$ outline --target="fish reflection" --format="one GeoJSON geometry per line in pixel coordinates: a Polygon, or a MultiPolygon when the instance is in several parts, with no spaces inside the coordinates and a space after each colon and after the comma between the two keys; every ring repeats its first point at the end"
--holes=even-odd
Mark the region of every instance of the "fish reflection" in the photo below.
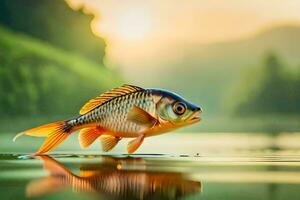
{"type": "Polygon", "coordinates": [[[42,160],[44,168],[49,174],[49,176],[41,179],[30,182],[27,186],[26,193],[28,197],[33,197],[42,196],[46,194],[56,192],[65,188],[72,188],[73,191],[78,192],[85,192],[98,194],[105,199],[172,199],[178,199],[184,196],[200,192],[201,190],[201,182],[193,181],[186,178],[184,174],[176,172],[154,172],[142,170],[123,170],[121,165],[132,165],[145,167],[145,161],[141,158],[112,158],[110,157],[104,158],[104,162],[96,164],[86,164],[80,167],[80,175],[76,175],[54,159],[48,156],[35,156],[42,160]]]}

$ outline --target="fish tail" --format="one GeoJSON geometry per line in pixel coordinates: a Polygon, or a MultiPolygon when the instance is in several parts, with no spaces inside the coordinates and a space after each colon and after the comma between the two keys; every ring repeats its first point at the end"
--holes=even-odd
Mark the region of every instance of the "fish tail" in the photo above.
{"type": "Polygon", "coordinates": [[[16,135],[13,140],[14,141],[19,137],[23,135],[28,135],[38,137],[46,137],[46,139],[40,148],[36,153],[37,154],[41,154],[46,153],[50,151],[56,147],[64,140],[73,132],[72,129],[73,127],[66,121],[59,121],[61,122],[56,122],[44,125],[28,130],[25,131],[16,135]]]}

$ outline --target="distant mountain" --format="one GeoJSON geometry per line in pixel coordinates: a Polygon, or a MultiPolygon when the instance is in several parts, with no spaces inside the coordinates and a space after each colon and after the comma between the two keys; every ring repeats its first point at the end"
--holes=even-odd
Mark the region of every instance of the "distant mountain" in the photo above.
{"type": "Polygon", "coordinates": [[[208,108],[209,112],[217,114],[221,112],[221,107],[226,107],[226,99],[232,90],[239,82],[239,80],[244,78],[247,73],[254,73],[253,78],[248,84],[255,82],[257,75],[255,70],[259,69],[263,59],[269,51],[275,53],[285,65],[291,68],[296,68],[300,69],[300,26],[279,26],[264,30],[250,37],[233,41],[202,45],[197,44],[187,47],[182,47],[181,61],[165,69],[167,74],[161,81],[163,85],[169,88],[173,88],[179,91],[186,91],[186,95],[195,101],[204,104],[203,106],[208,108]]]}
{"type": "Polygon", "coordinates": [[[200,45],[192,47],[194,48],[193,55],[188,55],[191,57],[197,57],[197,63],[205,65],[209,65],[209,67],[220,67],[241,68],[249,66],[249,64],[254,64],[256,63],[255,59],[259,59],[265,53],[269,51],[273,51],[277,53],[285,60],[290,64],[299,64],[300,62],[299,52],[300,48],[300,26],[283,26],[275,27],[262,31],[251,37],[234,41],[225,42],[205,45],[200,45]]]}

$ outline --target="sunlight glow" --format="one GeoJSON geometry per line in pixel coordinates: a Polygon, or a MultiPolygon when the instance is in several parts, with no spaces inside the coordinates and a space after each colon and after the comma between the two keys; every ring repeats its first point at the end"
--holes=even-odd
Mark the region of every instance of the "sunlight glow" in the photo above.
{"type": "Polygon", "coordinates": [[[91,27],[94,34],[104,39],[106,44],[105,53],[105,62],[106,66],[119,68],[123,70],[122,72],[126,78],[144,83],[157,82],[158,78],[154,79],[150,76],[140,76],[140,74],[155,74],[163,80],[164,76],[163,74],[168,72],[171,67],[176,66],[180,63],[185,66],[187,61],[192,63],[195,61],[205,63],[206,57],[199,57],[203,45],[211,45],[212,43],[229,42],[255,37],[257,33],[260,33],[266,26],[273,27],[275,23],[278,24],[294,21],[300,24],[300,0],[288,0],[284,3],[279,0],[261,1],[262,0],[244,1],[236,0],[220,1],[202,0],[181,1],[167,0],[162,1],[156,0],[152,1],[136,0],[125,1],[111,0],[67,0],[73,9],[83,9],[89,13],[93,13],[94,17],[91,27]]]}
{"type": "Polygon", "coordinates": [[[121,14],[117,16],[116,23],[115,31],[118,36],[126,40],[139,40],[143,39],[147,37],[151,30],[151,18],[149,14],[149,13],[144,12],[141,10],[134,10],[130,11],[129,9],[129,11],[122,13],[121,14]]]}

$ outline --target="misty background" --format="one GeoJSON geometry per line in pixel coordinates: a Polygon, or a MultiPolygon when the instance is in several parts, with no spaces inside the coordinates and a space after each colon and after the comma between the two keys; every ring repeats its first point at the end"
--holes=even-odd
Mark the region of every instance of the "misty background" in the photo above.
{"type": "Polygon", "coordinates": [[[107,90],[125,83],[134,84],[142,87],[161,88],[173,91],[203,107],[202,122],[184,130],[196,132],[261,132],[300,131],[300,25],[299,2],[290,0],[283,3],[278,0],[272,0],[272,7],[269,7],[270,2],[252,1],[247,3],[233,0],[223,3],[216,1],[123,1],[125,2],[98,0],[94,1],[84,0],[1,0],[0,6],[0,132],[18,132],[45,123],[76,116],[79,109],[85,102],[107,90]]]}

